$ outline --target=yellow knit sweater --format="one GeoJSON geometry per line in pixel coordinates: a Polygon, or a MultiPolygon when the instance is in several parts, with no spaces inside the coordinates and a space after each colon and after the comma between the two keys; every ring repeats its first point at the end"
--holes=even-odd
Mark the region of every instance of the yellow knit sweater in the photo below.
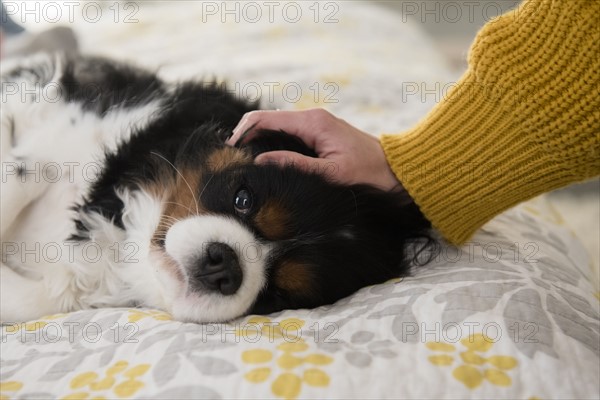
{"type": "Polygon", "coordinates": [[[445,98],[414,128],[402,134],[381,136],[381,143],[393,171],[425,215],[448,240],[456,244],[466,241],[481,225],[508,208],[537,195],[600,174],[600,0],[527,0],[516,9],[487,23],[479,33],[470,51],[467,71],[445,98]]]}

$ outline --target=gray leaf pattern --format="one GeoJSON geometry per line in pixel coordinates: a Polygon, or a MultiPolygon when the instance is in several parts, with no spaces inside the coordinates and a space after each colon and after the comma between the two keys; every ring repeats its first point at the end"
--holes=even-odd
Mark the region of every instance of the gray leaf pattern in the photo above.
{"type": "Polygon", "coordinates": [[[110,363],[113,359],[117,350],[118,344],[115,345],[110,347],[103,351],[102,355],[99,362],[102,365],[106,365],[110,363]]]}
{"type": "Polygon", "coordinates": [[[433,299],[439,303],[445,303],[442,324],[455,323],[459,323],[465,320],[472,315],[478,312],[484,312],[493,309],[504,294],[523,286],[523,284],[512,282],[506,283],[479,283],[458,288],[437,296],[433,299]]]}
{"type": "Polygon", "coordinates": [[[580,316],[572,309],[552,295],[548,295],[547,301],[548,303],[548,311],[552,316],[554,320],[560,328],[565,334],[581,343],[592,351],[598,356],[600,356],[600,344],[597,331],[595,332],[589,327],[589,323],[580,316]]]}
{"type": "Polygon", "coordinates": [[[94,352],[90,350],[83,350],[52,365],[48,369],[45,375],[39,379],[44,380],[53,381],[63,377],[68,374],[76,370],[83,360],[94,352]]]}
{"type": "Polygon", "coordinates": [[[464,275],[453,273],[442,274],[430,277],[427,281],[427,283],[435,284],[439,284],[459,282],[470,282],[485,281],[496,280],[503,281],[512,279],[515,276],[500,272],[491,272],[485,269],[483,270],[469,271],[469,273],[464,275]]]}
{"type": "Polygon", "coordinates": [[[599,319],[598,310],[593,309],[588,301],[583,297],[569,290],[558,287],[554,288],[568,304],[576,310],[585,315],[593,319],[597,320],[599,319]]]}
{"type": "Polygon", "coordinates": [[[196,369],[204,375],[228,375],[233,373],[237,371],[237,368],[231,363],[222,359],[214,357],[206,356],[197,356],[189,354],[188,359],[192,362],[196,369]]]}
{"type": "Polygon", "coordinates": [[[352,365],[359,368],[364,368],[369,366],[372,362],[372,358],[367,354],[359,352],[349,352],[345,354],[346,360],[352,365]]]}
{"type": "Polygon", "coordinates": [[[172,380],[176,375],[179,370],[180,366],[179,354],[172,354],[166,353],[162,359],[157,363],[153,371],[153,376],[155,381],[157,385],[162,386],[166,384],[172,380]]]}
{"type": "Polygon", "coordinates": [[[151,347],[152,345],[163,342],[172,336],[174,332],[168,331],[170,332],[159,332],[145,338],[136,349],[136,353],[140,353],[151,347]]]}
{"type": "MultiPolygon", "coordinates": [[[[274,321],[292,317],[303,319],[302,338],[312,348],[311,353],[328,353],[349,375],[392,366],[403,359],[423,356],[424,342],[430,340],[423,332],[431,329],[431,321],[442,325],[492,321],[502,329],[501,341],[521,363],[534,362],[541,355],[559,361],[567,356],[557,343],[571,342],[569,346],[580,346],[591,357],[599,358],[599,333],[598,302],[592,295],[580,270],[572,267],[572,261],[541,244],[536,264],[511,257],[491,262],[480,254],[469,255],[466,263],[449,263],[439,259],[426,268],[417,269],[414,275],[399,282],[372,286],[334,304],[311,310],[285,311],[269,316],[274,321]]],[[[36,384],[16,397],[31,398],[37,393],[50,393],[56,397],[64,394],[47,392],[48,386],[59,380],[69,381],[83,371],[105,371],[117,362],[128,361],[131,368],[141,364],[150,365],[147,376],[158,389],[152,392],[139,392],[141,397],[214,398],[231,397],[220,379],[243,380],[250,367],[240,362],[244,350],[269,347],[275,356],[279,342],[269,342],[266,337],[253,344],[232,336],[238,323],[202,325],[152,319],[150,312],[137,324],[133,343],[124,343],[132,331],[125,329],[130,310],[104,309],[75,312],[49,322],[63,328],[48,335],[53,343],[42,341],[31,332],[21,335],[11,334],[3,327],[0,380],[25,380],[34,370],[36,384]],[[86,329],[89,336],[100,330],[99,340],[94,342],[85,337],[86,329]]],[[[499,242],[492,229],[479,234],[478,240],[497,243],[503,254],[511,254],[512,241],[499,242]]],[[[550,239],[566,242],[560,248],[567,248],[565,235],[550,239]]],[[[277,368],[275,357],[271,364],[263,365],[277,368]]],[[[337,376],[331,373],[332,386],[337,376]]]]}
{"type": "MultiPolygon", "coordinates": [[[[457,398],[598,398],[598,342],[599,338],[598,305],[584,271],[588,265],[577,257],[577,241],[566,229],[517,207],[492,220],[472,240],[478,253],[462,247],[464,257],[458,262],[443,256],[430,265],[413,269],[412,276],[400,282],[372,286],[329,306],[308,310],[289,310],[269,316],[273,321],[294,317],[304,320],[303,337],[310,352],[326,352],[335,361],[321,368],[330,376],[329,386],[304,388],[296,398],[432,398],[442,396],[457,398]],[[501,387],[483,386],[471,392],[452,380],[449,367],[434,367],[426,360],[430,353],[420,335],[407,335],[408,329],[433,323],[457,323],[466,319],[483,323],[492,321],[501,326],[504,334],[497,346],[520,362],[521,370],[511,375],[514,385],[501,387]],[[514,256],[514,242],[521,247],[531,242],[540,247],[533,263],[514,256]],[[501,247],[504,257],[492,263],[478,251],[490,242],[501,247]],[[323,323],[333,324],[337,330],[332,337],[323,323]],[[533,337],[525,325],[538,327],[533,337]],[[573,362],[570,351],[582,356],[573,362]],[[427,395],[441,386],[438,396],[427,395]],[[577,376],[570,385],[568,376],[577,376]],[[585,361],[590,368],[579,368],[585,361]]],[[[242,82],[270,82],[276,74],[309,89],[317,76],[349,82],[342,87],[344,100],[326,107],[337,115],[351,116],[355,124],[367,132],[382,132],[393,126],[407,129],[432,107],[435,96],[426,96],[426,101],[399,101],[407,82],[425,82],[427,88],[453,79],[418,28],[388,17],[389,12],[357,2],[334,2],[324,4],[339,7],[339,24],[291,24],[280,21],[252,24],[200,23],[207,15],[200,2],[188,2],[184,13],[171,12],[176,8],[156,2],[140,2],[139,24],[114,24],[90,31],[81,43],[92,43],[97,53],[132,58],[141,65],[160,66],[166,77],[180,78],[205,73],[204,66],[220,66],[219,73],[242,82]],[[397,54],[415,54],[423,60],[415,70],[397,54]],[[159,26],[183,26],[187,29],[153,29],[159,26]],[[115,45],[115,38],[130,38],[115,45]],[[261,43],[261,51],[257,53],[255,43],[261,43]],[[235,62],[238,53],[245,62],[235,62]],[[361,57],[346,58],[353,52],[361,57]],[[233,62],[222,63],[230,55],[233,62]]],[[[55,343],[1,329],[0,380],[24,381],[24,388],[9,398],[63,398],[73,378],[84,371],[103,372],[123,360],[132,368],[143,364],[152,366],[141,379],[147,386],[131,398],[182,399],[271,398],[272,379],[256,385],[244,379],[252,367],[240,361],[242,353],[256,348],[271,352],[275,358],[262,366],[273,369],[271,377],[282,372],[275,361],[280,342],[222,340],[219,333],[206,336],[203,325],[145,319],[140,321],[134,343],[123,342],[129,309],[99,309],[71,313],[53,320],[63,328],[55,343]],[[101,327],[101,341],[93,344],[83,338],[82,330],[94,323],[101,327]],[[64,325],[72,323],[71,333],[64,325]]],[[[268,108],[294,108],[277,94],[275,99],[264,99],[268,108]]],[[[448,247],[444,254],[456,254],[457,249],[448,247]]],[[[304,9],[305,15],[314,16],[310,9],[304,9]]]]}
{"type": "Polygon", "coordinates": [[[366,331],[359,331],[355,333],[354,333],[351,338],[350,342],[357,344],[367,343],[371,341],[374,337],[375,336],[372,332],[366,331]]]}
{"type": "Polygon", "coordinates": [[[540,297],[538,292],[532,289],[522,289],[512,295],[509,300],[504,310],[504,318],[508,327],[516,327],[516,332],[514,340],[515,344],[520,351],[529,357],[533,357],[537,351],[543,352],[553,357],[558,357],[553,348],[553,336],[552,325],[543,309],[540,297]],[[533,332],[526,328],[528,324],[533,324],[534,330],[533,332]]]}
{"type": "Polygon", "coordinates": [[[404,343],[420,343],[420,336],[411,334],[413,331],[413,327],[419,327],[419,322],[416,317],[410,309],[406,309],[404,314],[394,317],[392,324],[392,331],[394,336],[399,342],[404,343]]]}
{"type": "Polygon", "coordinates": [[[404,304],[405,305],[394,305],[387,307],[380,311],[376,312],[372,314],[367,317],[369,319],[379,319],[386,316],[404,315],[412,312],[412,308],[408,305],[404,304]]]}

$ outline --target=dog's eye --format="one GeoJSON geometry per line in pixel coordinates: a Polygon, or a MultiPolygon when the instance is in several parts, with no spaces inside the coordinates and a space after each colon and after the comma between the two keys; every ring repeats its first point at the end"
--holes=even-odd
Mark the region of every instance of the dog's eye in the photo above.
{"type": "Polygon", "coordinates": [[[243,188],[238,190],[235,196],[234,203],[234,207],[237,212],[241,214],[247,214],[251,210],[253,203],[252,195],[249,190],[243,188]]]}

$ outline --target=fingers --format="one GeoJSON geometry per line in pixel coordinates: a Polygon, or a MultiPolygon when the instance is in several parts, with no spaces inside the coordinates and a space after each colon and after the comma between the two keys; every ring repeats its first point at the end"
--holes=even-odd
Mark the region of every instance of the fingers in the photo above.
{"type": "Polygon", "coordinates": [[[286,130],[286,125],[288,130],[296,130],[300,119],[295,115],[296,113],[289,111],[252,111],[252,112],[245,114],[242,119],[234,130],[231,138],[226,143],[229,145],[233,145],[243,136],[244,143],[252,138],[253,132],[260,129],[270,129],[277,130],[281,129],[286,130]]]}
{"type": "MultiPolygon", "coordinates": [[[[312,109],[303,111],[255,111],[245,114],[235,129],[231,138],[225,142],[229,145],[234,145],[239,142],[244,143],[251,140],[256,131],[261,129],[282,130],[301,139],[307,146],[313,149],[322,157],[323,145],[328,136],[335,132],[335,128],[339,127],[340,120],[328,112],[322,109],[312,109]]],[[[254,160],[258,164],[277,164],[281,166],[292,166],[300,170],[311,173],[318,173],[333,181],[340,181],[340,169],[337,163],[327,158],[314,158],[290,151],[272,151],[260,155],[254,160]]]]}
{"type": "Polygon", "coordinates": [[[316,141],[316,136],[319,132],[316,128],[328,118],[335,118],[326,111],[321,109],[313,109],[302,111],[253,111],[244,115],[242,119],[234,130],[232,136],[227,140],[226,144],[233,145],[243,136],[243,141],[245,142],[251,139],[255,131],[261,129],[283,130],[292,135],[300,137],[309,147],[314,148],[316,141]]]}
{"type": "Polygon", "coordinates": [[[276,164],[282,166],[291,166],[305,172],[321,174],[332,180],[337,180],[339,169],[336,163],[326,159],[308,157],[298,153],[289,151],[274,151],[261,154],[254,160],[257,164],[276,164]]]}

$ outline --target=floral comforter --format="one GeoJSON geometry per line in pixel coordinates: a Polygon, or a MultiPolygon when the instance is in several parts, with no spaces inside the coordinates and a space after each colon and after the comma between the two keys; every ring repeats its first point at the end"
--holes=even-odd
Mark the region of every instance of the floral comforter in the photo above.
{"type": "MultiPolygon", "coordinates": [[[[558,214],[542,198],[517,207],[491,221],[463,248],[445,246],[431,265],[415,269],[411,277],[366,288],[336,304],[312,310],[294,310],[266,316],[249,316],[227,324],[198,325],[172,321],[168,313],[147,309],[103,309],[48,316],[36,321],[2,327],[0,349],[0,397],[5,398],[274,398],[285,399],[308,398],[598,398],[600,391],[600,331],[598,294],[592,283],[589,256],[558,214]]],[[[151,2],[124,9],[118,22],[110,5],[104,5],[102,19],[94,23],[77,18],[73,23],[84,51],[126,59],[158,69],[168,80],[193,77],[228,78],[231,86],[245,96],[261,94],[264,106],[290,109],[323,106],[370,132],[400,130],[417,121],[437,100],[437,96],[453,78],[417,26],[377,5],[352,2],[298,3],[305,16],[294,23],[274,13],[272,22],[264,18],[251,23],[248,13],[239,22],[215,13],[221,2],[166,3],[151,2]],[[138,22],[125,23],[125,14],[138,22]],[[314,8],[322,12],[316,21],[314,8]]]]}

